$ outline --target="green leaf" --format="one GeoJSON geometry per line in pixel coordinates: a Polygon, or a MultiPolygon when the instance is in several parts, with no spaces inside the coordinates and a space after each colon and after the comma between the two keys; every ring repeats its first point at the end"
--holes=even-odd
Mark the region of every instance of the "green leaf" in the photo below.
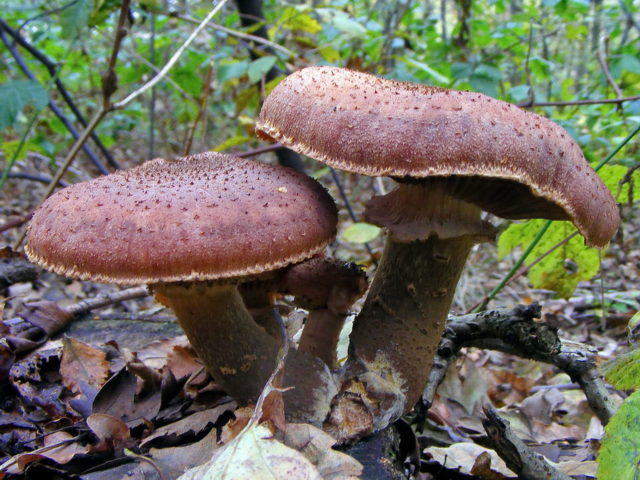
{"type": "Polygon", "coordinates": [[[264,56],[254,61],[249,64],[247,72],[251,83],[255,83],[261,79],[263,75],[267,73],[273,66],[277,60],[275,56],[264,56]]]}
{"type": "Polygon", "coordinates": [[[450,79],[444,75],[435,70],[425,63],[415,60],[408,58],[399,58],[406,63],[419,69],[423,71],[431,77],[436,81],[442,84],[450,84],[450,79]]]}
{"type": "Polygon", "coordinates": [[[252,140],[251,138],[244,136],[235,136],[225,140],[224,142],[214,147],[211,151],[219,152],[223,151],[234,146],[242,144],[252,140]]]}
{"type": "Polygon", "coordinates": [[[339,61],[341,57],[340,52],[331,46],[327,45],[319,48],[318,47],[318,51],[323,58],[325,60],[330,63],[335,63],[339,61]]]}
{"type": "Polygon", "coordinates": [[[221,83],[227,82],[229,80],[238,78],[244,75],[247,71],[249,64],[247,61],[238,61],[236,62],[228,63],[217,66],[217,80],[221,83]]]}
{"type": "Polygon", "coordinates": [[[0,132],[14,123],[18,114],[22,111],[25,106],[31,104],[35,106],[38,110],[44,107],[48,101],[48,93],[38,82],[30,80],[13,81],[0,85],[0,132]]]}
{"type": "MultiPolygon", "coordinates": [[[[621,202],[627,201],[629,193],[629,183],[625,183],[621,187],[620,183],[624,178],[628,171],[628,168],[621,165],[610,165],[606,164],[598,170],[598,174],[601,178],[603,182],[611,192],[613,196],[621,202]]],[[[636,170],[632,174],[631,179],[634,184],[632,191],[634,194],[631,200],[635,200],[635,193],[640,185],[640,172],[636,170]]]]}
{"type": "Polygon", "coordinates": [[[381,233],[381,228],[364,222],[358,222],[352,224],[343,231],[342,237],[345,241],[353,243],[366,243],[376,238],[381,233]]]}
{"type": "Polygon", "coordinates": [[[605,428],[605,435],[603,439],[598,458],[599,465],[597,475],[598,480],[637,480],[640,475],[640,391],[636,391],[625,400],[605,428]]]}
{"type": "MultiPolygon", "coordinates": [[[[600,261],[597,249],[585,246],[584,239],[581,235],[577,235],[530,268],[528,275],[529,280],[535,288],[554,290],[558,295],[566,298],[572,294],[579,281],[591,279],[598,272],[600,261]]],[[[531,220],[526,222],[511,224],[500,236],[498,243],[498,254],[502,258],[519,246],[524,248],[530,243],[547,220],[531,220]]],[[[570,235],[576,231],[575,227],[569,222],[553,222],[543,238],[533,250],[526,261],[528,265],[570,235]]]]}
{"type": "Polygon", "coordinates": [[[307,13],[301,11],[294,7],[287,7],[281,15],[283,22],[283,26],[288,29],[294,31],[301,31],[316,34],[322,30],[321,24],[307,13]]]}
{"type": "Polygon", "coordinates": [[[82,31],[88,26],[89,18],[93,10],[93,0],[75,0],[60,11],[60,22],[62,29],[62,36],[65,38],[72,39],[78,37],[82,31]]]}
{"type": "Polygon", "coordinates": [[[617,389],[627,390],[640,388],[640,348],[630,351],[619,355],[606,363],[600,368],[607,381],[617,389]]]}
{"type": "Polygon", "coordinates": [[[519,85],[509,88],[508,92],[512,100],[516,102],[519,102],[529,98],[529,93],[532,88],[528,85],[519,85]]]}

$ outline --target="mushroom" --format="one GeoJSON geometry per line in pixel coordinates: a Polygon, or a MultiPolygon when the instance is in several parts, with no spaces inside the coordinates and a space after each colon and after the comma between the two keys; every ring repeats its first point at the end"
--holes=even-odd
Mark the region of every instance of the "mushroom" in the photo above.
{"type": "Polygon", "coordinates": [[[584,158],[577,144],[564,129],[547,119],[486,95],[381,79],[368,74],[332,67],[311,67],[295,72],[280,83],[264,102],[257,126],[257,133],[336,168],[369,176],[390,176],[399,182],[397,188],[387,195],[373,198],[366,206],[366,219],[388,230],[383,256],[360,314],[355,320],[347,363],[342,374],[342,393],[336,397],[324,427],[342,439],[354,438],[383,427],[414,406],[425,384],[461,272],[473,243],[492,239],[495,229],[480,217],[483,210],[508,219],[541,218],[572,221],[591,246],[604,247],[618,227],[619,217],[614,199],[584,158]],[[361,432],[345,413],[356,410],[371,418],[361,432]]]}
{"type": "Polygon", "coordinates": [[[299,342],[299,350],[309,353],[321,359],[332,369],[338,366],[336,352],[340,334],[353,303],[364,294],[368,286],[365,272],[355,264],[342,262],[331,258],[318,256],[284,270],[282,281],[283,292],[293,295],[297,305],[309,311],[299,342]]]}
{"type": "Polygon", "coordinates": [[[274,307],[275,297],[279,294],[293,295],[295,305],[308,311],[298,346],[298,350],[307,352],[321,359],[331,368],[335,368],[337,364],[336,350],[340,334],[353,303],[364,294],[368,286],[365,272],[355,263],[347,263],[328,257],[318,255],[307,260],[284,268],[268,278],[245,283],[240,286],[240,293],[254,320],[276,339],[281,335],[274,322],[272,311],[274,307]]]}
{"type": "MultiPolygon", "coordinates": [[[[122,284],[148,284],[163,303],[172,308],[194,348],[213,377],[231,395],[243,404],[255,401],[274,369],[279,343],[253,321],[238,292],[239,283],[306,259],[321,251],[335,236],[337,217],[334,202],[324,188],[312,179],[290,169],[268,165],[217,153],[205,153],[171,161],[156,158],[137,167],[71,186],[54,194],[37,209],[29,225],[26,252],[31,261],[58,274],[85,280],[122,284]]],[[[325,416],[329,404],[318,407],[308,393],[319,385],[329,391],[335,388],[327,367],[318,358],[291,350],[284,383],[298,387],[285,395],[298,410],[291,417],[307,417],[317,408],[325,416]]]]}

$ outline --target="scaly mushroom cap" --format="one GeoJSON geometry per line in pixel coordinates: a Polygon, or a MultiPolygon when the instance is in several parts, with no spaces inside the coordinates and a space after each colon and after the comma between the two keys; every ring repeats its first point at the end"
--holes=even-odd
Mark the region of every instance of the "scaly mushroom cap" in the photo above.
{"type": "Polygon", "coordinates": [[[313,180],[292,170],[216,153],[205,153],[171,161],[155,159],[136,167],[65,188],[47,199],[36,211],[29,225],[27,253],[31,261],[59,274],[87,280],[125,284],[185,281],[240,277],[278,268],[306,259],[321,250],[335,237],[337,218],[335,204],[324,188],[313,180]]]}
{"type": "Polygon", "coordinates": [[[378,78],[368,74],[332,67],[310,67],[291,74],[275,88],[263,104],[256,130],[262,138],[274,139],[292,149],[340,169],[369,176],[391,176],[400,179],[434,177],[447,188],[449,194],[504,218],[543,218],[572,221],[592,246],[605,246],[617,229],[619,216],[615,202],[607,188],[588,164],[578,146],[563,128],[543,117],[479,93],[463,92],[378,78]]]}

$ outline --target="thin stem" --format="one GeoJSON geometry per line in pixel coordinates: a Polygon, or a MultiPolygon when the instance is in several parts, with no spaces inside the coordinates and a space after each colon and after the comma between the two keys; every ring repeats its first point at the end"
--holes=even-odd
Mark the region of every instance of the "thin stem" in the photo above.
{"type": "Polygon", "coordinates": [[[538,107],[552,106],[554,107],[584,105],[607,104],[619,104],[625,102],[635,101],[640,100],[640,95],[634,95],[636,96],[620,97],[612,99],[591,99],[585,100],[563,101],[538,102],[531,100],[517,104],[518,106],[523,108],[538,107]]]}
{"type": "Polygon", "coordinates": [[[491,300],[502,290],[507,283],[515,274],[541,240],[546,232],[551,227],[552,221],[548,219],[538,232],[521,256],[515,263],[507,274],[495,288],[487,295],[485,299],[474,311],[479,312],[485,309],[489,302],[491,300]]]}
{"type": "Polygon", "coordinates": [[[124,108],[127,104],[159,83],[180,58],[183,53],[212,19],[218,13],[228,0],[220,0],[217,4],[194,30],[183,44],[178,48],[174,54],[161,70],[148,82],[138,89],[133,92],[123,99],[113,105],[114,110],[124,108]]]}
{"type": "MultiPolygon", "coordinates": [[[[338,189],[339,194],[344,203],[350,218],[354,222],[358,222],[357,218],[344,189],[341,181],[337,173],[333,167],[329,167],[331,174],[332,178],[338,189]]],[[[379,262],[376,259],[369,243],[363,243],[370,257],[372,264],[377,267],[379,262]]]]}

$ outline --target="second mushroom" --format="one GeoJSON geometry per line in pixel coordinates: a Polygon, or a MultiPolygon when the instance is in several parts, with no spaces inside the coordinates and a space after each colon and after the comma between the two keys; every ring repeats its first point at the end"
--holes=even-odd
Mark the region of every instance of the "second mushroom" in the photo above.
{"type": "Polygon", "coordinates": [[[382,428],[412,408],[422,393],[466,258],[474,243],[493,239],[495,229],[480,217],[483,210],[508,219],[541,218],[572,221],[591,246],[604,247],[618,227],[619,217],[614,199],[584,158],[580,149],[564,129],[547,119],[484,95],[381,79],[368,74],[332,67],[312,67],[296,72],[281,82],[264,102],[257,128],[258,134],[339,169],[370,176],[392,176],[399,185],[388,195],[373,198],[366,206],[365,219],[387,229],[387,239],[382,259],[363,307],[354,324],[347,363],[342,372],[342,392],[335,397],[324,427],[341,440],[353,439],[382,428]],[[354,414],[363,420],[354,423],[354,414]]]}

